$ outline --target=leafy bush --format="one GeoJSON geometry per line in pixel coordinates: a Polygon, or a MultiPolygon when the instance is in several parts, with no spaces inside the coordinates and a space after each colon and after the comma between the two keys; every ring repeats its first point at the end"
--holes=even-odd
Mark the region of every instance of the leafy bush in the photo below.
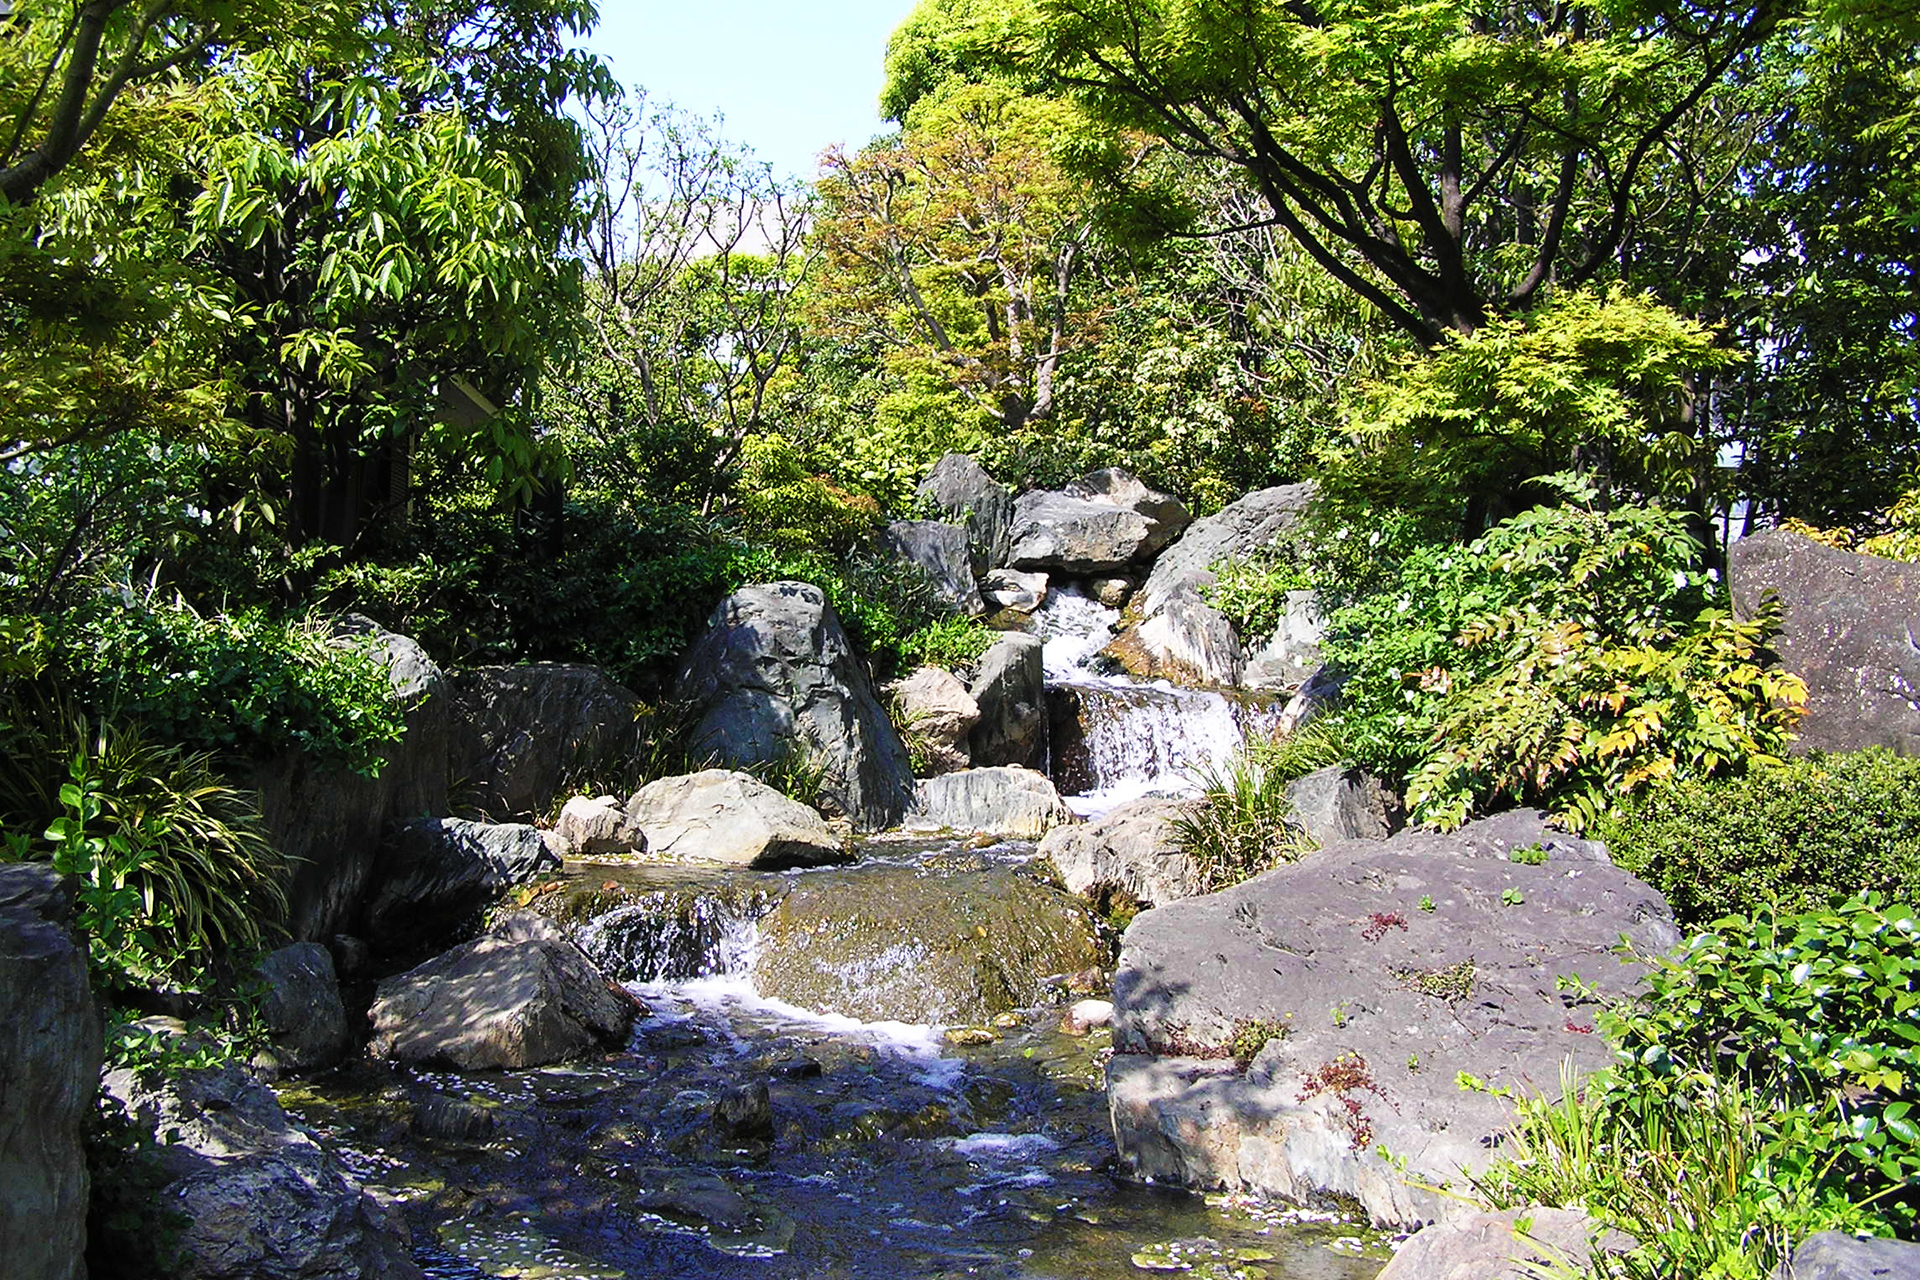
{"type": "Polygon", "coordinates": [[[734,516],[740,533],[751,542],[789,551],[844,553],[871,533],[880,515],[878,504],[870,497],[844,489],[814,471],[795,443],[786,436],[769,433],[750,437],[742,447],[742,471],[735,490],[734,516]]]}
{"type": "Polygon", "coordinates": [[[1286,614],[1288,592],[1311,588],[1311,580],[1288,546],[1271,546],[1256,550],[1245,557],[1217,562],[1211,566],[1216,581],[1201,590],[1206,601],[1232,621],[1242,639],[1255,644],[1274,633],[1286,614]]]}
{"type": "Polygon", "coordinates": [[[67,695],[111,720],[135,720],[154,736],[187,748],[258,759],[297,747],[319,761],[374,775],[381,765],[381,748],[404,735],[404,709],[393,702],[385,669],[365,647],[331,639],[318,625],[280,622],[259,610],[204,617],[182,602],[107,595],[48,622],[49,676],[67,695]]]}
{"type": "Polygon", "coordinates": [[[900,644],[899,653],[902,667],[936,666],[952,671],[965,671],[973,667],[997,638],[996,632],[970,619],[959,617],[952,617],[925,624],[907,635],[900,644]]]}
{"type": "Polygon", "coordinates": [[[1866,895],[1835,909],[1773,917],[1724,916],[1669,957],[1653,957],[1644,998],[1601,1011],[1596,1024],[1614,1046],[1614,1065],[1554,1102],[1522,1099],[1517,1108],[1516,1142],[1479,1185],[1494,1203],[1581,1206],[1635,1235],[1642,1244],[1624,1270],[1634,1277],[1722,1277],[1763,1280],[1793,1243],[1813,1230],[1844,1229],[1911,1236],[1920,1220],[1920,1029],[1920,924],[1912,910],[1866,895]]]}
{"type": "Polygon", "coordinates": [[[1617,864],[1662,890],[1680,920],[1696,923],[1730,911],[1811,910],[1868,889],[1902,901],[1920,900],[1920,760],[1875,749],[1856,753],[1821,753],[1780,764],[1757,765],[1740,777],[1692,780],[1675,786],[1637,791],[1597,828],[1617,864]]]}
{"type": "Polygon", "coordinates": [[[24,707],[16,700],[4,715],[7,749],[0,770],[0,817],[15,834],[8,838],[4,856],[17,860],[41,860],[80,880],[79,921],[88,933],[95,981],[110,989],[128,989],[163,982],[199,987],[213,966],[256,951],[273,938],[285,913],[282,859],[267,838],[253,794],[227,785],[215,771],[214,756],[150,742],[137,730],[92,724],[62,708],[24,707]]]}
{"type": "Polygon", "coordinates": [[[1291,807],[1285,793],[1289,778],[1265,768],[1252,753],[1242,750],[1231,756],[1224,765],[1199,767],[1193,774],[1203,790],[1200,804],[1170,820],[1172,844],[1193,863],[1206,893],[1226,888],[1279,865],[1293,861],[1314,847],[1312,840],[1289,822],[1291,807]]]}
{"type": "Polygon", "coordinates": [[[1595,820],[1625,795],[1646,784],[1732,771],[1782,752],[1806,696],[1799,679],[1774,669],[1772,611],[1743,623],[1728,615],[1718,581],[1700,570],[1700,548],[1677,513],[1636,506],[1605,512],[1569,505],[1531,510],[1502,523],[1468,547],[1427,546],[1404,559],[1393,586],[1337,611],[1329,621],[1328,658],[1347,675],[1341,721],[1357,761],[1384,773],[1409,776],[1408,801],[1415,820],[1451,827],[1497,799],[1543,804],[1577,828],[1595,820]]]}

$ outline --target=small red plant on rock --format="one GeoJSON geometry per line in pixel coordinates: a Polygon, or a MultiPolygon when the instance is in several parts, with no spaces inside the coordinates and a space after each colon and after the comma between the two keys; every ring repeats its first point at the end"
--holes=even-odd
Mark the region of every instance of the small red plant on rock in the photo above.
{"type": "Polygon", "coordinates": [[[1373,1124],[1355,1093],[1370,1092],[1383,1101],[1388,1097],[1373,1076],[1365,1057],[1349,1050],[1305,1076],[1297,1101],[1303,1103],[1322,1094],[1331,1094],[1340,1105],[1340,1116],[1349,1133],[1353,1150],[1363,1150],[1372,1143],[1374,1136],[1373,1124]]]}
{"type": "Polygon", "coordinates": [[[1393,928],[1408,929],[1407,921],[1401,912],[1392,912],[1374,912],[1368,916],[1366,925],[1362,928],[1361,937],[1368,942],[1378,942],[1393,928]]]}

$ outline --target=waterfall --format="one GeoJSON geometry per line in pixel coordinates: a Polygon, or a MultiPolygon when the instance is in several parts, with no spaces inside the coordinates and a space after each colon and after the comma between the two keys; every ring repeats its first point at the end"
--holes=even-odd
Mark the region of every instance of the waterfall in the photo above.
{"type": "Polygon", "coordinates": [[[1222,765],[1244,741],[1249,728],[1271,728],[1272,710],[1231,700],[1215,691],[1179,688],[1164,680],[1145,682],[1102,671],[1101,651],[1111,642],[1120,613],[1069,587],[1054,590],[1034,617],[1036,634],[1041,637],[1052,723],[1050,773],[1069,806],[1083,817],[1095,816],[1149,794],[1195,794],[1194,771],[1222,765]]]}
{"type": "Polygon", "coordinates": [[[577,944],[608,976],[619,982],[657,983],[748,974],[752,967],[757,922],[778,900],[778,892],[762,888],[687,887],[650,891],[589,920],[574,931],[577,944]]]}

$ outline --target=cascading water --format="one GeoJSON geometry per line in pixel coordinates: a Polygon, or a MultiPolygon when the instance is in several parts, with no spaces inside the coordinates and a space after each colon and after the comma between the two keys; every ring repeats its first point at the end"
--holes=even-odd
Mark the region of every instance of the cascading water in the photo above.
{"type": "Polygon", "coordinates": [[[1144,682],[1100,670],[1100,653],[1112,639],[1120,614],[1070,587],[1054,590],[1033,619],[1041,640],[1053,726],[1050,772],[1070,807],[1086,818],[1149,794],[1193,794],[1198,788],[1194,773],[1221,766],[1244,741],[1249,728],[1261,727],[1266,714],[1210,691],[1179,688],[1165,681],[1144,682]]]}

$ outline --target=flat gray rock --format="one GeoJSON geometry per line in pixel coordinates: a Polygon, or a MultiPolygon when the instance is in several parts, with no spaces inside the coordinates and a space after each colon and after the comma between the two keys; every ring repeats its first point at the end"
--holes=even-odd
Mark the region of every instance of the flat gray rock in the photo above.
{"type": "Polygon", "coordinates": [[[1597,1249],[1617,1253],[1631,1247],[1630,1239],[1601,1225],[1582,1211],[1532,1206],[1521,1209],[1476,1214],[1460,1220],[1426,1227],[1407,1240],[1376,1280],[1538,1280],[1543,1268],[1566,1263],[1584,1263],[1597,1249]]]}
{"type": "Polygon", "coordinates": [[[1656,891],[1611,865],[1601,845],[1551,831],[1537,812],[1499,814],[1448,834],[1412,830],[1386,841],[1342,841],[1220,893],[1175,901],[1137,917],[1126,934],[1115,986],[1115,1056],[1108,1067],[1110,1104],[1121,1158],[1135,1173],[1194,1185],[1242,1188],[1304,1202],[1328,1192],[1354,1197],[1382,1225],[1409,1226],[1461,1213],[1460,1203],[1417,1184],[1462,1187],[1462,1172],[1481,1169],[1508,1113],[1500,1100],[1455,1086],[1460,1071],[1494,1083],[1556,1094],[1566,1060],[1582,1075],[1607,1063],[1607,1046],[1592,1031],[1593,1012],[1555,990],[1556,978],[1577,973],[1607,998],[1629,993],[1640,974],[1614,953],[1622,934],[1641,952],[1663,952],[1679,940],[1666,904],[1656,891]],[[1242,1072],[1226,1050],[1258,1025],[1280,1030],[1242,1072]],[[1509,860],[1511,850],[1539,846],[1548,854],[1537,866],[1509,860]],[[1404,1173],[1379,1157],[1381,1145],[1408,1162],[1404,1173]]]}
{"type": "Polygon", "coordinates": [[[1201,802],[1191,799],[1147,799],[1129,803],[1084,824],[1055,828],[1042,840],[1037,854],[1050,860],[1069,890],[1103,906],[1120,900],[1146,906],[1159,905],[1201,893],[1205,880],[1189,858],[1174,845],[1172,820],[1194,811],[1201,802]]]}
{"type": "Polygon", "coordinates": [[[1857,1239],[1839,1232],[1822,1232],[1809,1237],[1796,1248],[1792,1256],[1791,1270],[1784,1268],[1778,1273],[1780,1280],[1920,1280],[1920,1245],[1885,1239],[1857,1239]]]}
{"type": "Polygon", "coordinates": [[[916,803],[910,818],[911,824],[1024,839],[1038,839],[1054,828],[1076,821],[1047,776],[1020,766],[964,769],[922,780],[917,787],[916,803]]]}
{"type": "Polygon", "coordinates": [[[1110,468],[1072,482],[1062,491],[1037,491],[1022,495],[1015,503],[1008,567],[1024,570],[1047,570],[1083,575],[1102,575],[1147,562],[1185,529],[1191,517],[1177,499],[1150,489],[1122,469],[1110,468]]]}

